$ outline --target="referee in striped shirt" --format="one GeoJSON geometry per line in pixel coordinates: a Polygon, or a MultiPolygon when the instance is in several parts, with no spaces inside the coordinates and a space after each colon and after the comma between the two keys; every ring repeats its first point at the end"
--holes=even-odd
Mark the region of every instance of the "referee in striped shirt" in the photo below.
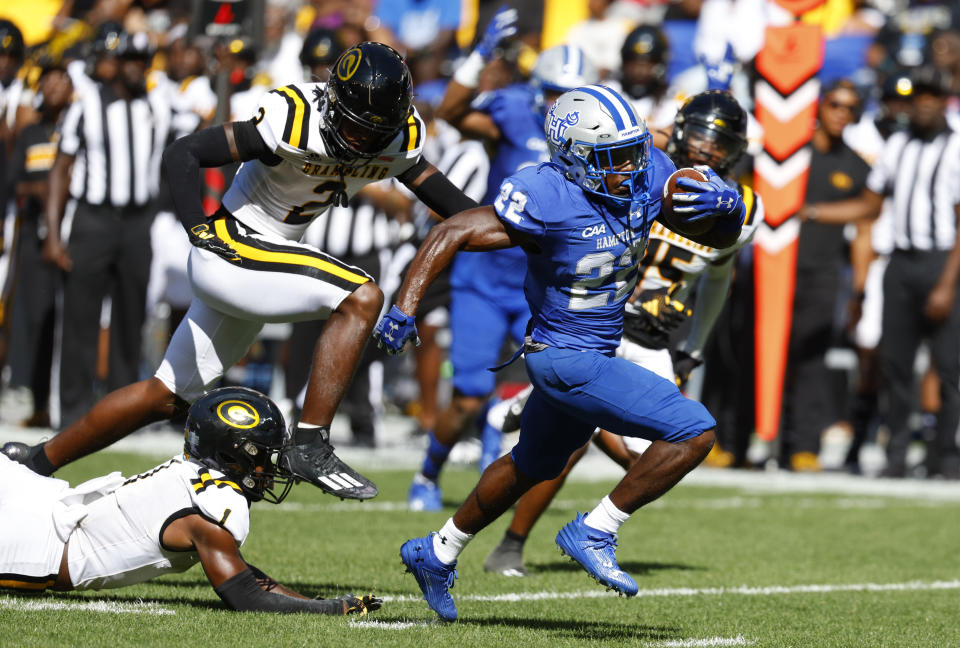
{"type": "Polygon", "coordinates": [[[108,54],[119,59],[118,75],[110,82],[99,82],[80,95],[64,114],[57,156],[50,174],[50,196],[46,211],[48,233],[43,250],[44,259],[63,270],[63,297],[60,315],[61,344],[59,357],[54,359],[54,372],[59,368],[60,427],[66,427],[93,405],[101,308],[105,295],[111,297],[108,389],[113,389],[137,381],[147,285],[151,259],[150,227],[153,215],[152,201],[159,187],[159,164],[169,124],[168,111],[146,95],[145,72],[151,53],[146,34],[118,32],[107,42],[108,54]]]}
{"type": "Polygon", "coordinates": [[[949,128],[945,115],[950,92],[950,78],[934,68],[920,68],[912,75],[913,95],[910,130],[890,136],[868,177],[867,187],[859,197],[844,201],[806,205],[800,212],[801,219],[838,223],[878,217],[884,198],[891,200],[894,248],[884,279],[884,297],[880,351],[881,371],[887,393],[886,422],[890,430],[885,477],[906,476],[906,450],[912,436],[907,422],[915,402],[914,359],[920,343],[927,339],[941,386],[941,405],[934,440],[927,442],[926,475],[960,479],[960,459],[956,439],[960,413],[960,312],[957,295],[960,266],[960,227],[960,134],[949,128]]]}

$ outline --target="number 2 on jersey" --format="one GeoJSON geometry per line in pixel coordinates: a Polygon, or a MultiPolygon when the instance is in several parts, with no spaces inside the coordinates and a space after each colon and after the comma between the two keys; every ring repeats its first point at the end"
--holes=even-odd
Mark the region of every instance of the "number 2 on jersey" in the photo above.
{"type": "Polygon", "coordinates": [[[316,185],[313,190],[313,193],[326,197],[322,200],[316,201],[309,201],[301,205],[296,206],[289,210],[282,222],[297,225],[309,222],[321,209],[326,207],[333,203],[337,195],[345,190],[345,184],[339,181],[329,180],[316,185]]]}

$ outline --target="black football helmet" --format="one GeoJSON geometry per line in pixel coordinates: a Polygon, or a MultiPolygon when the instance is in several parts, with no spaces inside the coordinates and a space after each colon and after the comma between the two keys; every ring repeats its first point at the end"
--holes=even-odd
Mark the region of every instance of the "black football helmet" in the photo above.
{"type": "Polygon", "coordinates": [[[667,39],[662,30],[653,25],[639,25],[628,34],[621,49],[621,80],[624,91],[632,97],[638,99],[660,92],[666,88],[666,75],[669,50],[667,39]],[[651,66],[648,70],[631,68],[639,61],[646,62],[651,66]]]}
{"type": "Polygon", "coordinates": [[[711,90],[693,96],[681,107],[675,119],[673,131],[667,146],[667,152],[678,167],[685,167],[703,164],[710,166],[718,175],[725,177],[743,154],[747,145],[746,132],[748,120],[747,114],[732,95],[725,91],[711,90]]]}
{"type": "Polygon", "coordinates": [[[224,387],[207,392],[189,408],[185,429],[184,455],[190,460],[220,471],[237,484],[251,501],[265,500],[277,504],[285,498],[293,484],[293,477],[279,470],[277,463],[279,456],[289,439],[283,417],[277,405],[263,394],[251,389],[240,387],[224,387]]]}
{"type": "Polygon", "coordinates": [[[24,54],[24,41],[22,33],[15,23],[6,19],[0,19],[0,54],[7,54],[19,60],[23,58],[24,54]]]}
{"type": "Polygon", "coordinates": [[[411,113],[411,75],[401,55],[389,46],[375,42],[363,42],[343,52],[333,65],[321,108],[324,117],[320,132],[329,152],[346,163],[367,161],[382,152],[399,133],[411,113]]]}

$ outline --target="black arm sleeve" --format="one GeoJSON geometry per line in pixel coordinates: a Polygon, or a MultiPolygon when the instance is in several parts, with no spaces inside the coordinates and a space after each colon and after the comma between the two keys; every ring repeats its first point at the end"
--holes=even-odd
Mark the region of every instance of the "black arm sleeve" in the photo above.
{"type": "Polygon", "coordinates": [[[397,176],[397,179],[406,184],[424,204],[443,218],[447,218],[455,214],[478,206],[476,202],[467,196],[444,175],[438,171],[430,175],[416,187],[409,186],[422,172],[428,169],[430,165],[422,156],[413,166],[397,176]]]}
{"type": "Polygon", "coordinates": [[[255,611],[285,613],[306,613],[340,615],[344,614],[343,601],[339,599],[321,600],[299,599],[275,593],[266,592],[259,587],[253,572],[249,569],[245,569],[220,585],[215,591],[228,607],[236,611],[255,611]]]}
{"type": "Polygon", "coordinates": [[[183,226],[189,231],[193,226],[203,223],[206,219],[202,206],[202,188],[200,174],[200,167],[219,167],[233,162],[231,151],[222,125],[216,125],[185,136],[175,141],[165,149],[162,158],[162,174],[172,198],[176,213],[183,226]]]}

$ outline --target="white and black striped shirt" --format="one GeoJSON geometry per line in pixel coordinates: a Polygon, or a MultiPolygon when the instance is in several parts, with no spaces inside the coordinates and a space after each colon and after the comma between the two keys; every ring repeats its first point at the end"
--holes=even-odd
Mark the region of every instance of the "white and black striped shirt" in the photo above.
{"type": "Polygon", "coordinates": [[[109,86],[98,84],[95,91],[83,92],[67,110],[61,125],[60,152],[75,156],[70,186],[70,196],[93,205],[110,205],[116,207],[142,206],[157,195],[160,177],[159,171],[160,159],[169,128],[169,108],[152,95],[127,101],[116,97],[109,86]]]}
{"type": "Polygon", "coordinates": [[[353,198],[347,207],[336,206],[328,209],[313,220],[303,235],[303,241],[320,249],[340,259],[349,259],[366,256],[387,248],[390,243],[388,216],[361,195],[353,198]]]}
{"type": "Polygon", "coordinates": [[[953,248],[956,240],[957,215],[956,208],[960,201],[960,133],[947,129],[928,141],[912,137],[907,133],[896,133],[888,139],[879,158],[872,168],[867,180],[867,188],[889,198],[894,234],[895,248],[899,250],[948,250],[953,248]]]}

